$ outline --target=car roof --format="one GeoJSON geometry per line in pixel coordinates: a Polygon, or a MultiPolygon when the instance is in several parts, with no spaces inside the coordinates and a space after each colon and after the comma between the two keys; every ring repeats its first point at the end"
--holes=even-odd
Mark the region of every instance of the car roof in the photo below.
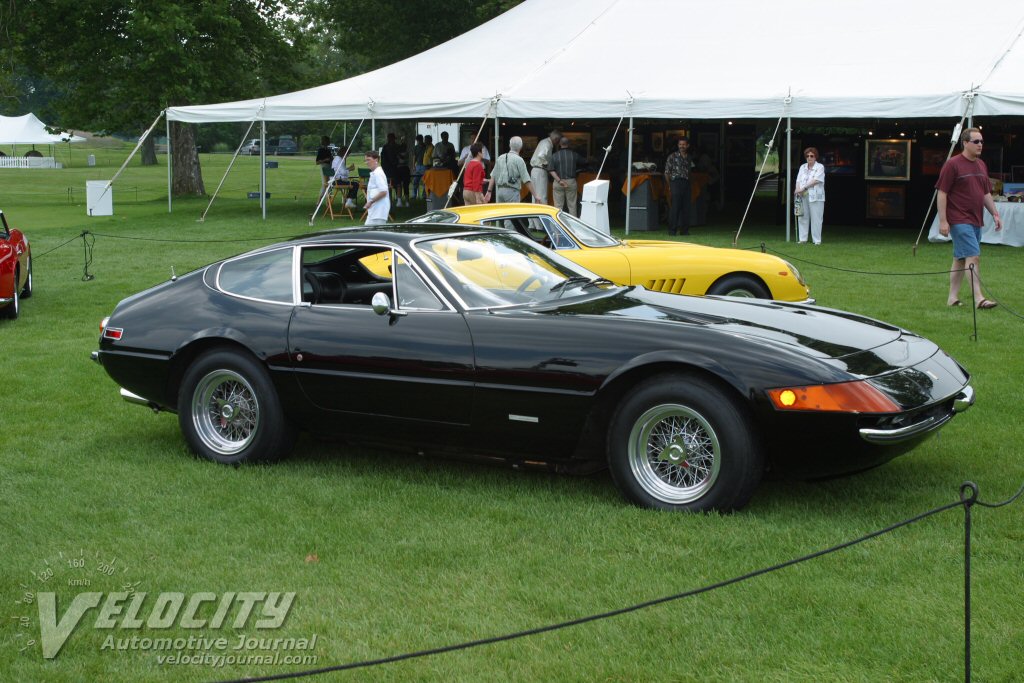
{"type": "Polygon", "coordinates": [[[467,226],[456,224],[387,224],[372,226],[359,226],[331,229],[295,237],[285,243],[315,244],[335,242],[340,238],[347,240],[384,240],[406,245],[421,238],[493,233],[494,229],[482,229],[478,226],[467,226]]]}
{"type": "Polygon", "coordinates": [[[476,221],[492,218],[505,217],[518,214],[545,214],[553,216],[557,215],[559,210],[552,206],[544,204],[520,203],[498,203],[494,204],[467,205],[456,207],[449,207],[443,210],[453,213],[463,220],[476,221]]]}

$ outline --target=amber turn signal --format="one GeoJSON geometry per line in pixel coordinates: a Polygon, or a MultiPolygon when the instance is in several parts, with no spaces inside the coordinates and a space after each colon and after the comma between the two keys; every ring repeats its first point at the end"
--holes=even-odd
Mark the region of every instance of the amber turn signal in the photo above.
{"type": "Polygon", "coordinates": [[[862,381],[822,385],[777,388],[768,390],[768,395],[776,409],[787,410],[861,413],[885,413],[898,412],[902,409],[888,397],[869,383],[862,381]]]}

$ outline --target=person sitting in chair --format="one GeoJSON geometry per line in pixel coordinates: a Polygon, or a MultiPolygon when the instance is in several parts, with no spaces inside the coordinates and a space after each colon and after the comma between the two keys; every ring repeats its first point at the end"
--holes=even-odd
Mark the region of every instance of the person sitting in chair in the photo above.
{"type": "Polygon", "coordinates": [[[355,169],[354,164],[350,165],[346,165],[347,157],[344,152],[340,152],[332,159],[332,166],[334,173],[333,179],[334,183],[337,188],[347,188],[345,204],[345,208],[356,208],[355,200],[360,186],[359,180],[350,180],[349,175],[350,171],[355,169]]]}

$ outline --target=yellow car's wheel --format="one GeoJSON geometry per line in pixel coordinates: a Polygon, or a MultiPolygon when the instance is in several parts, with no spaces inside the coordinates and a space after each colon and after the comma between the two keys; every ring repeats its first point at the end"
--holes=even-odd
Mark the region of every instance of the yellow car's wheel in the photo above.
{"type": "Polygon", "coordinates": [[[752,276],[740,274],[733,274],[722,277],[708,289],[707,294],[714,295],[767,299],[772,299],[771,294],[762,282],[752,276]]]}

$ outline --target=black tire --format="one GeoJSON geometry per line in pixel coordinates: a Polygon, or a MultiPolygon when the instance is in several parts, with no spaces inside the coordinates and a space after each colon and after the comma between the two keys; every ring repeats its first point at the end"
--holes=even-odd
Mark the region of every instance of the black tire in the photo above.
{"type": "Polygon", "coordinates": [[[15,271],[14,279],[13,296],[12,301],[0,309],[0,317],[13,320],[18,318],[20,313],[20,291],[18,285],[18,273],[15,271]]]}
{"type": "Polygon", "coordinates": [[[198,357],[187,369],[179,389],[178,402],[179,425],[189,446],[197,455],[219,463],[232,464],[273,461],[287,455],[294,443],[296,431],[286,419],[278,396],[265,367],[245,352],[221,349],[208,352],[198,357]]]}
{"type": "Polygon", "coordinates": [[[741,274],[733,274],[722,277],[707,290],[707,295],[715,295],[741,297],[765,299],[772,299],[771,294],[764,284],[752,276],[741,274]]]}
{"type": "Polygon", "coordinates": [[[679,373],[654,378],[643,382],[626,395],[613,416],[609,427],[608,456],[611,477],[622,495],[636,505],[663,510],[701,512],[716,510],[725,512],[741,508],[749,501],[763,474],[763,458],[748,412],[739,400],[705,379],[694,375],[679,373]]]}
{"type": "Polygon", "coordinates": [[[21,298],[26,299],[31,297],[33,288],[33,265],[31,255],[29,255],[28,262],[28,276],[24,287],[21,292],[21,298]]]}

